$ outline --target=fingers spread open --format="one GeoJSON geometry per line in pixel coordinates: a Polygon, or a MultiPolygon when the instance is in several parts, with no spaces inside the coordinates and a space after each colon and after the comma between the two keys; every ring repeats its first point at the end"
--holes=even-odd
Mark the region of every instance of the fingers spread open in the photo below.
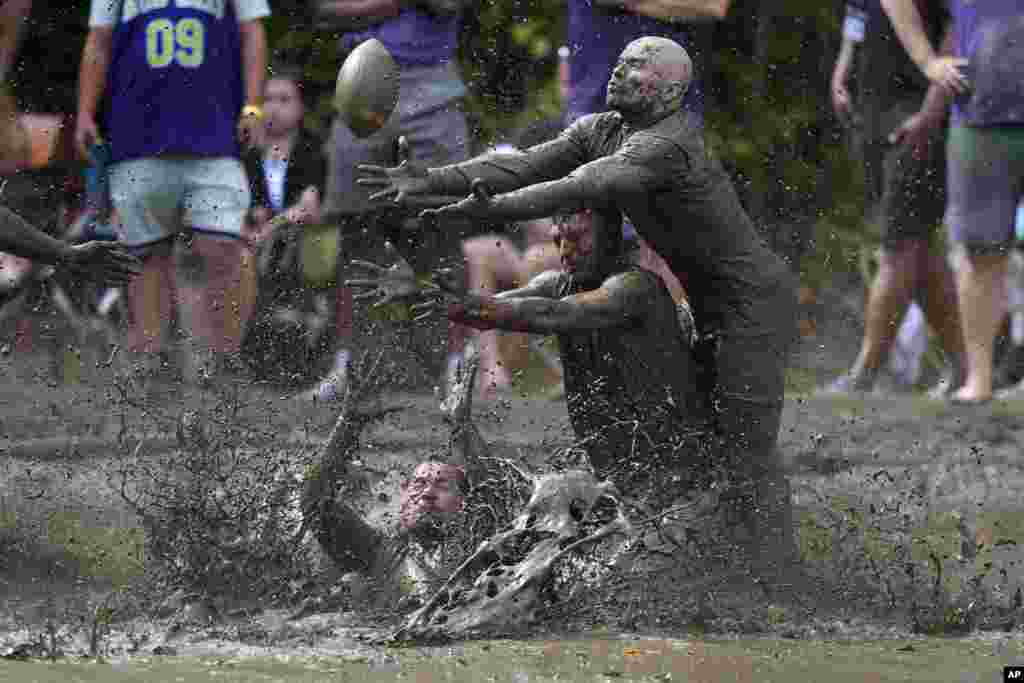
{"type": "Polygon", "coordinates": [[[349,287],[372,287],[376,288],[379,284],[379,282],[375,280],[363,279],[350,279],[344,281],[344,286],[349,287]]]}
{"type": "Polygon", "coordinates": [[[382,273],[386,272],[386,268],[370,262],[364,260],[358,259],[352,259],[350,262],[351,265],[359,266],[373,271],[375,272],[382,273]]]}

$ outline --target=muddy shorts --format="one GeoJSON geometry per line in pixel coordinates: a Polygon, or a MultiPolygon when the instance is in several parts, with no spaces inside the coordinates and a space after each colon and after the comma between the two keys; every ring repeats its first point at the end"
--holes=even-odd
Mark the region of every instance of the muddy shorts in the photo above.
{"type": "Polygon", "coordinates": [[[946,128],[935,131],[927,158],[916,159],[912,147],[906,144],[890,145],[887,137],[918,110],[918,103],[906,102],[889,107],[867,126],[868,137],[863,150],[869,199],[873,207],[871,218],[880,228],[882,245],[888,246],[905,239],[929,240],[942,221],[946,203],[946,184],[945,156],[942,143],[946,128]]]}
{"type": "Polygon", "coordinates": [[[961,125],[951,128],[947,145],[949,198],[946,217],[951,241],[962,245],[972,252],[1000,251],[1008,248],[1014,242],[1017,207],[1024,194],[1024,127],[993,127],[979,128],[961,125]]]}
{"type": "Polygon", "coordinates": [[[250,203],[250,187],[241,161],[233,158],[168,158],[131,159],[110,166],[110,189],[112,202],[120,218],[117,228],[118,235],[128,247],[144,247],[167,239],[187,228],[193,231],[238,238],[250,203]]]}

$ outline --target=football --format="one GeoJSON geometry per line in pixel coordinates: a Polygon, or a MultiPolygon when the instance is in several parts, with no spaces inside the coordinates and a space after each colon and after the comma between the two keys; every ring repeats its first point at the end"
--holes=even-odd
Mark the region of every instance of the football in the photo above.
{"type": "Polygon", "coordinates": [[[365,138],[383,127],[397,105],[399,94],[399,67],[385,46],[378,39],[370,39],[358,45],[347,57],[342,65],[338,75],[335,94],[335,106],[339,115],[356,137],[365,138]]]}

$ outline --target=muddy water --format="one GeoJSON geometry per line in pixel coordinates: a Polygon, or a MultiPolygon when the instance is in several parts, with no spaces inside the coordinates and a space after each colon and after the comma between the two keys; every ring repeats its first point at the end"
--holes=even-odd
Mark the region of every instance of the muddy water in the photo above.
{"type": "MultiPolygon", "coordinates": [[[[115,624],[99,645],[110,661],[101,665],[68,660],[27,664],[0,659],[0,680],[335,680],[395,680],[400,673],[412,680],[740,680],[992,680],[1001,666],[1021,656],[1019,634],[977,636],[960,640],[911,638],[904,613],[885,613],[845,598],[839,605],[822,603],[799,615],[780,612],[754,622],[733,621],[726,632],[766,632],[776,640],[687,640],[684,630],[674,629],[675,640],[645,640],[613,634],[593,641],[562,634],[556,641],[475,643],[444,649],[393,649],[376,644],[390,624],[363,613],[343,611],[290,620],[284,611],[267,610],[217,615],[212,624],[203,613],[161,619],[138,618],[115,624]]],[[[971,521],[970,538],[981,548],[976,562],[994,565],[986,580],[1008,600],[1024,582],[1024,516],[1019,494],[1024,481],[1024,405],[1000,404],[984,411],[962,411],[918,399],[843,401],[797,398],[787,404],[781,446],[793,474],[795,502],[801,512],[820,512],[823,502],[849,499],[881,504],[914,489],[917,512],[934,523],[943,543],[960,542],[947,514],[956,513],[971,521]]],[[[71,515],[82,528],[132,528],[136,522],[104,480],[111,440],[124,426],[146,424],[137,413],[114,410],[98,386],[69,388],[19,383],[0,384],[0,513],[46,527],[55,515],[71,515]]],[[[74,578],[7,566],[0,574],[0,656],[49,637],[65,655],[88,653],[91,618],[110,586],[74,583],[74,578]]],[[[430,396],[395,396],[388,399],[408,408],[368,430],[360,460],[372,480],[371,511],[378,521],[391,517],[402,472],[443,445],[448,435],[430,396]]],[[[537,463],[552,447],[568,442],[563,406],[546,400],[517,400],[476,410],[476,423],[501,455],[537,463]]],[[[334,419],[330,408],[300,406],[268,389],[251,401],[250,410],[272,427],[277,443],[318,442],[334,419]]],[[[166,447],[155,430],[147,436],[154,448],[166,447]]],[[[45,644],[28,654],[51,655],[45,644]]]]}

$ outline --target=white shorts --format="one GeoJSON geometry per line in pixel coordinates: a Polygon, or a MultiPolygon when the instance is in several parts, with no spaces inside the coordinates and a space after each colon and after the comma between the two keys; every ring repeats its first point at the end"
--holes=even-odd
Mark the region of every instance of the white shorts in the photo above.
{"type": "Polygon", "coordinates": [[[184,230],[239,238],[250,203],[250,189],[244,168],[238,159],[221,157],[217,158],[147,158],[127,160],[113,165],[110,170],[110,189],[112,202],[119,218],[116,230],[118,236],[127,246],[142,247],[162,241],[184,230]]]}

